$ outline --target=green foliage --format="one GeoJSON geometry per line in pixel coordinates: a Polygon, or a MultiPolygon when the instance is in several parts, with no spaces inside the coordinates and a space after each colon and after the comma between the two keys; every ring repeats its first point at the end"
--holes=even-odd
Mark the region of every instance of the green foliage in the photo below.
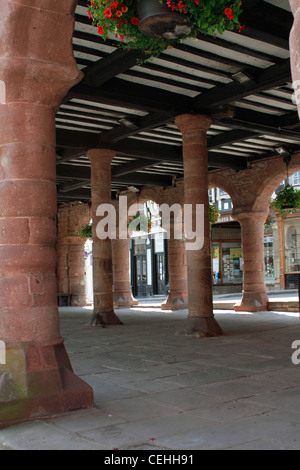
{"type": "Polygon", "coordinates": [[[78,235],[82,238],[92,238],[92,226],[91,224],[87,224],[87,225],[82,226],[81,230],[78,233],[78,235]]]}
{"type": "MultiPolygon", "coordinates": [[[[149,56],[159,56],[161,52],[179,42],[185,38],[169,39],[152,38],[147,36],[140,32],[138,25],[137,6],[137,1],[143,0],[124,0],[123,2],[108,0],[89,0],[88,14],[93,24],[97,26],[99,34],[106,40],[110,32],[122,41],[120,46],[129,50],[140,50],[149,56]]],[[[241,0],[185,0],[185,3],[181,0],[159,0],[160,3],[164,3],[173,11],[175,11],[185,16],[187,21],[192,24],[192,31],[188,37],[196,37],[200,34],[208,34],[213,35],[218,32],[221,34],[226,30],[232,30],[237,29],[242,30],[245,26],[240,26],[238,18],[242,11],[241,7],[242,3],[241,0]]]]}
{"type": "Polygon", "coordinates": [[[280,215],[284,218],[290,213],[294,212],[300,208],[300,190],[295,189],[292,185],[287,185],[278,192],[275,199],[270,201],[270,205],[274,208],[275,211],[280,213],[280,215]]]}
{"type": "Polygon", "coordinates": [[[128,226],[129,230],[135,231],[139,231],[150,232],[151,228],[151,219],[142,214],[141,215],[138,211],[134,216],[129,217],[129,221],[128,226]],[[137,220],[138,219],[139,220],[139,224],[131,223],[137,220]]]}
{"type": "Polygon", "coordinates": [[[215,223],[217,222],[221,214],[220,213],[215,204],[216,203],[210,203],[209,206],[209,213],[210,227],[215,223]]]}

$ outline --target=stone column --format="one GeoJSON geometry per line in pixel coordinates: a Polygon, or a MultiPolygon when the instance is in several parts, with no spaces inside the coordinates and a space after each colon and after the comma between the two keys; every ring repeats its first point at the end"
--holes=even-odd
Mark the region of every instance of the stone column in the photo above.
{"type": "Polygon", "coordinates": [[[112,240],[113,266],[113,283],[114,287],[113,291],[114,307],[130,307],[134,305],[138,305],[138,301],[134,298],[131,291],[130,278],[130,238],[126,239],[118,239],[112,240]]]}
{"type": "MultiPolygon", "coordinates": [[[[168,257],[169,279],[169,289],[168,296],[164,303],[160,306],[162,310],[180,310],[188,308],[187,274],[185,242],[184,239],[174,239],[176,232],[174,225],[174,213],[170,220],[170,227],[171,231],[169,240],[168,241],[168,257]]],[[[183,224],[181,220],[179,224],[183,224]]]]}
{"type": "Polygon", "coordinates": [[[240,303],[234,306],[234,311],[247,311],[252,312],[268,310],[268,298],[266,290],[265,279],[264,243],[264,224],[269,212],[249,212],[245,213],[241,213],[237,215],[233,215],[239,222],[241,226],[242,238],[243,260],[243,269],[244,273],[243,286],[243,295],[240,303]]]}
{"type": "Polygon", "coordinates": [[[212,289],[211,254],[210,245],[209,209],[208,192],[208,174],[207,151],[207,140],[206,133],[211,124],[211,120],[208,116],[184,114],[176,117],[175,122],[177,126],[182,132],[183,140],[184,186],[184,203],[193,205],[193,218],[195,222],[195,216],[196,204],[204,205],[204,243],[201,249],[186,250],[187,266],[188,290],[188,299],[189,311],[186,332],[198,336],[214,336],[221,335],[222,331],[214,317],[213,312],[212,289]]]}
{"type": "Polygon", "coordinates": [[[102,217],[96,216],[97,208],[102,204],[111,204],[111,163],[115,155],[115,151],[104,149],[91,149],[86,153],[91,163],[91,188],[92,210],[92,217],[93,223],[92,227],[93,247],[93,278],[94,300],[94,311],[92,321],[93,326],[101,326],[123,324],[113,310],[113,291],[112,248],[111,239],[109,236],[105,239],[99,239],[96,233],[96,228],[102,217]]]}
{"type": "Polygon", "coordinates": [[[67,237],[68,246],[69,250],[68,249],[67,261],[69,280],[69,292],[71,295],[71,306],[84,306],[88,303],[86,302],[85,283],[85,262],[84,245],[86,240],[78,236],[67,237]]]}
{"type": "Polygon", "coordinates": [[[300,5],[299,0],[289,0],[294,17],[294,21],[293,26],[290,33],[290,39],[289,43],[290,47],[290,54],[291,68],[292,78],[298,110],[299,117],[300,115],[300,65],[299,61],[300,41],[300,5]]]}
{"type": "Polygon", "coordinates": [[[6,364],[0,366],[0,426],[93,405],[92,389],[74,374],[60,334],[55,271],[56,263],[56,163],[55,140],[55,111],[64,95],[81,77],[75,63],[71,46],[71,39],[74,26],[73,14],[75,2],[67,0],[58,4],[50,0],[43,1],[43,9],[33,6],[33,1],[2,1],[0,23],[2,34],[0,49],[0,73],[2,89],[0,104],[0,242],[0,339],[6,344],[6,364]]]}

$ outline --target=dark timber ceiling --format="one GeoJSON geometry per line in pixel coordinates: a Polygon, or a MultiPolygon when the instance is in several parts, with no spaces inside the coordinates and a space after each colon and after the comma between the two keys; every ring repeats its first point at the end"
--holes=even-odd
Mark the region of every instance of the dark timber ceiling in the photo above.
{"type": "Polygon", "coordinates": [[[59,203],[76,200],[85,201],[90,200],[90,165],[85,155],[88,148],[113,148],[117,153],[112,165],[112,193],[125,190],[130,186],[141,187],[145,185],[171,185],[174,178],[183,178],[182,147],[181,133],[174,124],[174,118],[181,113],[205,113],[212,117],[213,123],[208,133],[209,171],[225,168],[242,169],[251,167],[251,161],[273,157],[277,146],[283,145],[292,152],[300,148],[300,135],[299,120],[296,107],[292,100],[292,90],[289,50],[289,35],[293,20],[288,0],[243,0],[244,13],[241,20],[246,26],[242,33],[227,32],[216,37],[202,36],[197,41],[187,40],[142,65],[136,65],[141,53],[119,49],[116,40],[111,39],[104,42],[88,18],[86,0],[79,0],[75,17],[76,21],[73,42],[74,53],[78,66],[84,73],[84,79],[69,91],[56,116],[57,138],[57,190],[59,203]]]}

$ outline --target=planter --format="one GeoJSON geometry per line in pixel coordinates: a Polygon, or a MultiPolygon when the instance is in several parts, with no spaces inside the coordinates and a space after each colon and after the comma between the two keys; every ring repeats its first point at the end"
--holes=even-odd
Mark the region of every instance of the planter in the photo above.
{"type": "Polygon", "coordinates": [[[294,212],[300,208],[300,191],[288,184],[280,190],[277,194],[275,199],[269,202],[272,208],[273,206],[274,212],[279,213],[282,217],[286,217],[290,213],[294,212]]]}
{"type": "Polygon", "coordinates": [[[288,217],[286,216],[297,211],[297,208],[293,207],[282,207],[281,211],[280,212],[281,217],[283,218],[288,217]]]}
{"type": "Polygon", "coordinates": [[[162,5],[158,0],[137,0],[137,9],[139,20],[139,28],[142,33],[147,36],[157,38],[174,39],[188,36],[192,29],[190,24],[186,20],[185,15],[176,12],[172,12],[165,1],[162,5]]]}

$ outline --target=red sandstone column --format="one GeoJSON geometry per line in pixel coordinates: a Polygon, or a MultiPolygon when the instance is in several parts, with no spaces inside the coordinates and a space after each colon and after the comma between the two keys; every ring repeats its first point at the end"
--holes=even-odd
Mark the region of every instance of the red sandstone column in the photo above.
{"type": "Polygon", "coordinates": [[[189,312],[186,332],[200,336],[214,336],[221,335],[222,331],[215,319],[213,313],[210,238],[209,215],[208,188],[207,138],[206,133],[211,124],[211,120],[208,116],[184,114],[176,117],[175,123],[182,133],[183,141],[184,183],[184,203],[193,205],[194,212],[197,204],[204,204],[204,243],[201,249],[186,250],[187,266],[188,288],[188,298],[189,312]]]}
{"type": "Polygon", "coordinates": [[[299,61],[300,43],[300,4],[299,0],[290,0],[291,7],[294,17],[294,21],[293,26],[290,33],[290,52],[291,70],[294,90],[297,104],[298,108],[298,113],[300,117],[300,65],[299,61]]]}
{"type": "Polygon", "coordinates": [[[93,149],[86,152],[91,164],[91,188],[92,210],[92,218],[93,222],[92,226],[93,246],[93,278],[94,300],[94,312],[92,322],[93,326],[101,326],[123,324],[113,310],[113,290],[112,251],[111,238],[99,239],[96,232],[97,225],[103,217],[96,216],[97,208],[102,204],[111,204],[111,163],[115,155],[115,151],[104,149],[93,149]]]}
{"type": "MultiPolygon", "coordinates": [[[[184,239],[178,239],[174,238],[176,231],[174,228],[174,216],[171,215],[170,225],[171,230],[170,237],[168,241],[168,257],[169,279],[169,288],[168,297],[161,306],[161,310],[179,310],[188,308],[187,274],[185,242],[184,239]]],[[[181,220],[180,224],[182,224],[181,220]]]]}
{"type": "Polygon", "coordinates": [[[130,278],[130,258],[129,260],[130,252],[130,238],[127,239],[120,239],[112,240],[113,268],[113,282],[114,288],[113,292],[114,304],[115,307],[130,307],[139,303],[133,296],[131,291],[130,278]]]}
{"type": "Polygon", "coordinates": [[[55,140],[55,110],[68,89],[80,79],[71,48],[71,38],[74,26],[73,10],[75,2],[68,0],[59,3],[49,0],[43,1],[43,9],[34,7],[32,1],[2,1],[0,20],[1,33],[0,52],[0,73],[3,91],[0,102],[0,240],[0,339],[5,342],[7,363],[0,366],[0,426],[82,407],[93,406],[92,389],[74,374],[60,334],[55,273],[56,261],[55,243],[56,239],[56,163],[55,140]]]}
{"type": "Polygon", "coordinates": [[[74,236],[72,237],[68,237],[69,249],[67,259],[68,265],[69,285],[70,287],[69,292],[71,295],[71,306],[85,306],[87,302],[86,303],[85,280],[85,262],[84,245],[86,240],[78,236],[74,236]]]}
{"type": "Polygon", "coordinates": [[[264,243],[264,223],[268,214],[267,212],[251,212],[247,213],[242,213],[234,216],[239,222],[241,226],[242,236],[244,278],[243,283],[243,296],[241,302],[234,307],[235,311],[249,311],[251,312],[268,310],[268,298],[266,290],[265,279],[264,243]]]}

